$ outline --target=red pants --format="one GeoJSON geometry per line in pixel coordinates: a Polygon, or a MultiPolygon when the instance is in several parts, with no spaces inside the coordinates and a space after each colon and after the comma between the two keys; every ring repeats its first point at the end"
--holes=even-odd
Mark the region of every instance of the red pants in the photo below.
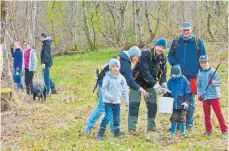
{"type": "Polygon", "coordinates": [[[211,105],[216,115],[220,125],[221,131],[222,132],[227,132],[227,126],[222,113],[220,104],[220,99],[213,99],[211,100],[205,100],[203,103],[203,107],[205,119],[205,123],[206,131],[208,132],[212,132],[212,127],[211,110],[211,105]]]}

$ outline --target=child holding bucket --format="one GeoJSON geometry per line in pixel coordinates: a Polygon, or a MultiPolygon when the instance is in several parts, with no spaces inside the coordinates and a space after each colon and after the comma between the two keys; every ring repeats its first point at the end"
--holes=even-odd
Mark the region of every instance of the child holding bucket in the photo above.
{"type": "Polygon", "coordinates": [[[186,118],[186,114],[188,107],[189,102],[191,97],[191,89],[190,84],[186,78],[182,75],[180,66],[178,65],[176,65],[172,67],[171,72],[171,76],[169,80],[168,81],[168,88],[171,92],[173,96],[174,100],[173,105],[173,110],[172,114],[170,118],[171,126],[170,134],[173,136],[175,135],[177,126],[179,124],[181,134],[184,136],[186,136],[186,129],[185,124],[186,118]]]}
{"type": "Polygon", "coordinates": [[[117,59],[111,59],[109,62],[109,70],[103,80],[102,89],[102,94],[103,100],[105,104],[105,116],[102,121],[97,137],[97,139],[102,140],[104,139],[104,135],[106,128],[106,127],[110,120],[110,115],[112,112],[114,123],[114,137],[118,137],[121,136],[120,127],[120,104],[122,99],[126,100],[126,105],[128,109],[129,104],[128,87],[125,78],[121,75],[119,71],[120,67],[120,61],[117,59]]]}
{"type": "Polygon", "coordinates": [[[220,103],[220,87],[219,89],[220,83],[218,74],[215,69],[211,68],[208,61],[209,61],[208,57],[206,55],[202,55],[199,59],[200,64],[203,70],[198,76],[198,99],[201,101],[203,101],[203,106],[205,121],[206,133],[205,131],[204,135],[211,135],[212,131],[212,127],[211,110],[211,105],[216,115],[219,122],[221,131],[223,135],[228,135],[228,133],[227,126],[222,113],[220,103]]]}

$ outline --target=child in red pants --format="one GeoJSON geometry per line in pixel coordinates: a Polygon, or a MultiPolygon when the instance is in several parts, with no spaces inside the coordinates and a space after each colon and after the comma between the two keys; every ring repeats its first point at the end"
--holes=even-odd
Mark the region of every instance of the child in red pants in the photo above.
{"type": "Polygon", "coordinates": [[[228,133],[227,126],[222,113],[220,104],[220,87],[219,89],[220,83],[218,73],[216,72],[214,76],[213,75],[216,69],[211,68],[209,64],[209,60],[207,56],[205,55],[199,57],[200,66],[201,66],[203,70],[198,76],[198,99],[201,101],[203,101],[203,106],[205,121],[206,132],[203,134],[207,135],[211,135],[212,131],[212,127],[211,110],[211,105],[216,115],[219,122],[221,131],[223,135],[227,135],[228,133]],[[209,83],[209,86],[207,90],[205,91],[206,88],[209,83]]]}

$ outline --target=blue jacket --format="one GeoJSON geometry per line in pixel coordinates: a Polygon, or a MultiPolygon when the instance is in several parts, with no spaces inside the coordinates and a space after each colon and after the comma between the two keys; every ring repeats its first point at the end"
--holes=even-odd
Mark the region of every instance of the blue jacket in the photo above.
{"type": "Polygon", "coordinates": [[[176,45],[176,41],[178,40],[173,40],[170,49],[168,56],[168,60],[171,66],[179,64],[181,66],[182,74],[189,80],[194,78],[197,77],[200,69],[199,58],[199,56],[204,55],[206,55],[204,44],[202,40],[198,39],[199,53],[198,55],[197,53],[197,49],[195,39],[194,35],[193,38],[187,41],[183,41],[185,40],[181,37],[179,39],[177,45],[176,45]],[[174,48],[175,44],[176,46],[175,55],[173,55],[174,48]]]}
{"type": "Polygon", "coordinates": [[[119,72],[118,76],[114,76],[111,72],[112,71],[108,71],[103,79],[103,82],[101,90],[102,91],[103,101],[107,103],[116,104],[120,104],[121,102],[121,100],[125,100],[127,105],[128,104],[129,104],[128,87],[125,79],[119,72]]]}
{"type": "Polygon", "coordinates": [[[137,83],[134,79],[132,74],[131,61],[130,57],[123,51],[124,52],[122,52],[119,54],[120,58],[120,65],[121,63],[120,73],[124,76],[126,80],[128,85],[131,89],[138,90],[140,89],[140,85],[138,84],[137,83]]]}
{"type": "Polygon", "coordinates": [[[200,72],[200,74],[198,76],[198,96],[203,95],[203,99],[206,100],[219,98],[220,96],[220,82],[219,77],[217,71],[215,74],[212,80],[213,80],[215,84],[213,85],[209,85],[208,89],[207,89],[205,93],[205,90],[208,84],[208,82],[211,78],[212,77],[214,72],[215,72],[215,69],[211,68],[208,69],[208,70],[200,72]]]}
{"type": "Polygon", "coordinates": [[[183,109],[183,107],[184,106],[180,105],[186,101],[190,102],[191,96],[192,98],[191,93],[191,89],[189,81],[187,80],[185,76],[182,75],[181,77],[174,79],[171,78],[169,79],[167,85],[168,83],[168,88],[172,93],[174,99],[173,108],[174,109],[183,109]]]}
{"type": "Polygon", "coordinates": [[[11,54],[14,59],[13,65],[14,67],[14,69],[19,68],[20,72],[22,70],[23,64],[23,53],[21,49],[19,49],[19,48],[14,51],[13,52],[13,48],[11,48],[11,54]]]}

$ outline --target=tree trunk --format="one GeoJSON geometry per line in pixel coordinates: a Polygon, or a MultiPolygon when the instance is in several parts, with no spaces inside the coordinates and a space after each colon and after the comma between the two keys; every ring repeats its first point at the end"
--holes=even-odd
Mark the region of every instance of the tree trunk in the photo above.
{"type": "Polygon", "coordinates": [[[136,12],[137,20],[138,34],[138,38],[139,44],[137,45],[141,48],[144,47],[143,39],[142,24],[142,17],[140,9],[142,7],[138,5],[140,4],[137,4],[141,2],[136,2],[136,12]]]}
{"type": "Polygon", "coordinates": [[[85,1],[82,2],[83,6],[83,15],[84,27],[83,28],[87,39],[91,50],[94,51],[95,49],[95,47],[94,47],[92,39],[90,34],[88,22],[87,16],[86,3],[85,1]]]}
{"type": "Polygon", "coordinates": [[[145,1],[145,15],[148,29],[150,34],[151,40],[153,40],[155,36],[155,35],[152,30],[151,28],[149,16],[148,11],[147,1],[145,1]]]}

